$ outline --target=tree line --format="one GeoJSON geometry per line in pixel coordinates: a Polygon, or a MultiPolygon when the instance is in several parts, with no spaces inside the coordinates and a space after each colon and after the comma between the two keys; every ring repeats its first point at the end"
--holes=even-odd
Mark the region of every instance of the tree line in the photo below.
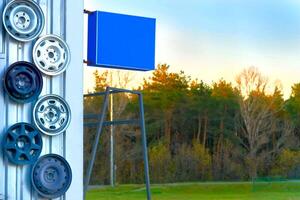
{"type": "MultiPolygon", "coordinates": [[[[149,78],[144,80],[140,87],[134,89],[143,91],[145,111],[151,181],[156,183],[194,181],[229,181],[250,180],[257,177],[272,176],[278,176],[286,178],[298,178],[300,170],[300,153],[299,149],[300,129],[299,117],[300,113],[300,83],[293,84],[290,98],[284,99],[280,84],[271,84],[266,76],[260,73],[258,69],[254,67],[247,68],[237,75],[234,83],[221,79],[210,84],[198,80],[194,80],[183,72],[170,72],[169,65],[159,65],[149,78]]],[[[121,183],[140,183],[144,181],[140,129],[134,126],[121,126],[115,128],[116,182],[121,183]]],[[[101,144],[93,174],[93,183],[100,184],[109,184],[109,158],[110,152],[108,128],[101,137],[101,144]]],[[[114,117],[119,118],[139,118],[138,97],[125,94],[114,95],[114,117]]],[[[85,165],[89,160],[96,128],[88,126],[85,130],[85,165]]],[[[102,102],[101,96],[91,98],[85,98],[85,113],[99,113],[102,102]]],[[[101,73],[95,72],[95,91],[103,91],[108,84],[108,72],[101,73]]],[[[129,80],[127,75],[117,78],[125,87],[129,80]]],[[[96,119],[85,119],[86,122],[96,122],[96,119]]]]}

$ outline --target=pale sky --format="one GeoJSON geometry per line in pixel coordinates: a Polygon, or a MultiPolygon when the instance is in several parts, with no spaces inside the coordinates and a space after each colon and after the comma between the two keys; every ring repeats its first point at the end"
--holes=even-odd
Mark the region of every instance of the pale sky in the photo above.
{"type": "MultiPolygon", "coordinates": [[[[244,68],[251,66],[256,66],[273,81],[281,79],[286,97],[290,92],[290,88],[293,83],[300,82],[300,1],[294,0],[85,0],[85,8],[89,10],[97,10],[157,18],[156,63],[168,63],[171,67],[171,71],[183,71],[194,78],[210,83],[221,78],[230,81],[234,81],[235,76],[244,68]]],[[[91,74],[94,69],[89,67],[85,69],[85,89],[92,88],[93,84],[91,74]]],[[[140,82],[143,76],[149,76],[149,73],[137,72],[135,85],[140,82]]]]}

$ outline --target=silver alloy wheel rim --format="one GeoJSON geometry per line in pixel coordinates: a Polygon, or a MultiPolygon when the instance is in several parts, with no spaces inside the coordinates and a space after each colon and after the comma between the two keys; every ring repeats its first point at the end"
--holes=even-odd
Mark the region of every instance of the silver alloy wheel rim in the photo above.
{"type": "Polygon", "coordinates": [[[33,110],[33,119],[36,126],[40,131],[47,135],[58,135],[65,131],[68,127],[70,123],[71,117],[71,111],[69,106],[65,100],[61,97],[57,95],[48,95],[41,97],[36,103],[33,110]]]}
{"type": "Polygon", "coordinates": [[[63,73],[66,69],[69,64],[70,60],[70,50],[67,44],[59,37],[55,35],[45,35],[38,39],[38,40],[35,44],[33,50],[33,59],[36,65],[43,73],[47,75],[54,76],[63,73]]]}
{"type": "Polygon", "coordinates": [[[34,1],[22,0],[13,0],[7,4],[3,12],[3,24],[8,33],[15,39],[22,42],[27,42],[35,39],[42,33],[45,23],[45,18],[42,10],[38,4],[34,1]]]}

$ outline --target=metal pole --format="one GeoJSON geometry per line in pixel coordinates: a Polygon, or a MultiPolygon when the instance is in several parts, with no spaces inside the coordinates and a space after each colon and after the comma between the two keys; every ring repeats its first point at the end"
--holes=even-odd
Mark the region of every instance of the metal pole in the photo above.
{"type": "MultiPolygon", "coordinates": [[[[114,187],[115,183],[114,185],[114,127],[113,123],[110,127],[110,179],[111,187],[114,187]]],[[[110,121],[113,121],[113,95],[110,95],[110,121]]],[[[111,86],[113,86],[112,71],[110,74],[110,78],[111,86]]]]}
{"type": "Polygon", "coordinates": [[[97,150],[101,134],[103,125],[106,112],[107,108],[109,92],[110,92],[110,88],[108,87],[107,87],[105,92],[104,101],[100,115],[100,120],[96,136],[95,138],[93,147],[91,160],[88,167],[86,176],[85,180],[84,189],[84,199],[86,198],[86,194],[88,187],[90,181],[91,175],[96,157],[97,150]]]}
{"type": "Polygon", "coordinates": [[[150,180],[149,171],[148,155],[147,142],[145,126],[144,112],[143,97],[143,96],[140,92],[139,97],[140,117],[140,124],[142,136],[143,151],[144,159],[144,170],[146,183],[147,199],[150,200],[151,200],[150,180]]]}

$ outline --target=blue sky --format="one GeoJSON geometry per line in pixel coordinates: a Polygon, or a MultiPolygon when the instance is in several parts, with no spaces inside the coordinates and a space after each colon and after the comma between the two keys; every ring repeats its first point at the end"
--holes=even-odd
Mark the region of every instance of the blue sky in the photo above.
{"type": "MultiPolygon", "coordinates": [[[[286,96],[289,94],[291,85],[296,82],[300,82],[299,74],[300,62],[300,1],[292,0],[204,0],[85,0],[85,8],[91,10],[98,10],[123,13],[127,14],[153,17],[157,19],[157,40],[156,63],[168,63],[173,71],[183,70],[194,78],[201,79],[208,83],[223,78],[230,81],[234,81],[235,76],[244,68],[251,66],[256,66],[264,73],[269,76],[271,81],[281,80],[286,96]]],[[[92,70],[86,70],[85,76],[87,77],[91,75],[92,70]]],[[[92,82],[86,82],[86,88],[92,87],[92,82]]],[[[138,75],[137,82],[142,76],[138,75]]],[[[145,76],[150,75],[147,72],[145,76]]]]}

